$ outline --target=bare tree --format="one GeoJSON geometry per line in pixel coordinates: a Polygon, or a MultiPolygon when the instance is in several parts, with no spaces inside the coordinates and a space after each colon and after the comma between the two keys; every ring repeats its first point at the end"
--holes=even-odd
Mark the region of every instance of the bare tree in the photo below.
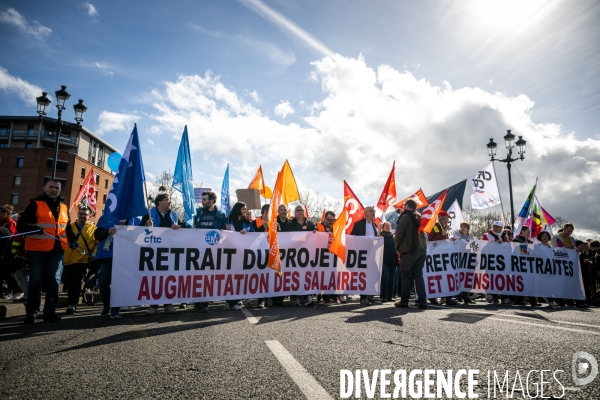
{"type": "MultiPolygon", "coordinates": [[[[183,205],[183,201],[181,193],[175,189],[172,184],[173,182],[173,174],[170,169],[162,172],[155,180],[154,183],[147,183],[147,195],[149,198],[150,207],[154,207],[154,202],[150,198],[154,199],[159,194],[164,193],[170,196],[171,202],[171,209],[177,214],[180,219],[185,218],[185,211],[183,205]]],[[[198,184],[194,182],[194,187],[201,187],[202,183],[198,184]]]]}
{"type": "Polygon", "coordinates": [[[300,192],[300,200],[296,202],[291,203],[289,207],[294,207],[299,204],[307,207],[309,214],[309,219],[313,222],[320,222],[323,210],[336,212],[336,217],[342,209],[342,201],[331,201],[318,192],[314,192],[309,189],[300,192]]]}

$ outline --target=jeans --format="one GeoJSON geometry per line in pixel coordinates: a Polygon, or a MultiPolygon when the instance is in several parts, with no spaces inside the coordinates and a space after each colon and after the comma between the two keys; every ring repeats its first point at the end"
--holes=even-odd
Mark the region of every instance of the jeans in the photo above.
{"type": "Polygon", "coordinates": [[[394,275],[393,284],[394,293],[392,294],[395,296],[399,296],[401,292],[401,286],[400,271],[400,267],[396,266],[394,275]]]}
{"type": "MultiPolygon", "coordinates": [[[[98,283],[103,302],[104,309],[110,309],[111,282],[113,258],[111,257],[109,258],[101,259],[98,279],[98,283]]],[[[120,307],[112,307],[110,311],[112,315],[118,314],[120,307]]]]}
{"type": "Polygon", "coordinates": [[[44,314],[54,314],[58,303],[59,295],[59,288],[63,267],[63,252],[50,252],[28,251],[28,259],[30,272],[29,277],[28,299],[26,307],[26,311],[27,315],[32,315],[39,312],[41,301],[42,284],[45,280],[46,286],[46,293],[44,307],[44,314]]]}
{"type": "Polygon", "coordinates": [[[426,294],[423,273],[424,264],[426,257],[426,249],[421,250],[415,250],[414,254],[408,253],[403,253],[401,259],[400,272],[401,270],[401,303],[408,304],[411,288],[414,280],[418,302],[425,304],[427,296],[426,294]]]}
{"type": "Polygon", "coordinates": [[[28,298],[29,286],[29,268],[27,265],[27,268],[24,268],[16,272],[16,276],[19,281],[21,285],[23,290],[24,298],[28,298]]]}
{"type": "Polygon", "coordinates": [[[86,272],[88,265],[87,263],[77,263],[75,264],[66,265],[64,268],[63,278],[64,280],[63,284],[67,287],[68,297],[68,305],[77,306],[79,302],[79,298],[81,294],[81,287],[83,279],[86,274],[86,272]]]}
{"type": "Polygon", "coordinates": [[[392,299],[394,292],[394,280],[397,268],[397,265],[389,265],[384,263],[382,269],[382,276],[380,289],[380,297],[383,299],[388,298],[392,299]]]}

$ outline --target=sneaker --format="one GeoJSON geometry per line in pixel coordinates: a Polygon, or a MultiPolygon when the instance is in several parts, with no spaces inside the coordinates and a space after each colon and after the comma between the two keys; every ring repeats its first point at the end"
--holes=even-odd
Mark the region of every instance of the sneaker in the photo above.
{"type": "Polygon", "coordinates": [[[110,308],[106,307],[104,307],[100,315],[100,316],[105,317],[103,316],[108,316],[110,311],[110,308]]]}
{"type": "Polygon", "coordinates": [[[225,303],[225,308],[223,309],[228,310],[232,309],[232,308],[227,300],[225,303]]]}
{"type": "Polygon", "coordinates": [[[119,313],[118,312],[115,314],[111,314],[110,317],[112,319],[121,319],[121,317],[119,313]]]}
{"type": "Polygon", "coordinates": [[[257,308],[261,308],[261,309],[265,308],[265,304],[264,301],[259,301],[257,305],[257,308]]]}
{"type": "Polygon", "coordinates": [[[332,303],[333,301],[329,299],[328,300],[324,300],[324,304],[327,305],[333,304],[332,303]]]}
{"type": "Polygon", "coordinates": [[[209,311],[208,307],[204,308],[199,311],[202,313],[209,313],[209,311]]]}
{"type": "Polygon", "coordinates": [[[394,303],[395,307],[402,308],[409,308],[409,305],[406,303],[401,302],[403,301],[398,301],[394,303]]]}
{"type": "Polygon", "coordinates": [[[34,324],[35,322],[36,316],[32,314],[27,314],[24,320],[24,324],[34,324]]]}
{"type": "Polygon", "coordinates": [[[154,315],[158,313],[158,309],[155,307],[151,307],[146,311],[146,315],[154,315]]]}
{"type": "Polygon", "coordinates": [[[73,315],[75,312],[75,306],[71,305],[68,305],[68,308],[66,310],[66,314],[69,315],[73,315]]]}
{"type": "Polygon", "coordinates": [[[485,297],[487,302],[491,304],[492,303],[494,299],[492,295],[487,293],[485,297]]]}
{"type": "Polygon", "coordinates": [[[419,303],[418,308],[421,309],[427,309],[428,305],[427,307],[427,303],[419,303]]]}
{"type": "Polygon", "coordinates": [[[243,307],[238,304],[237,304],[233,306],[233,309],[236,310],[241,310],[242,308],[243,307]]]}
{"type": "Polygon", "coordinates": [[[164,306],[164,312],[169,314],[173,314],[177,313],[177,312],[176,308],[172,305],[166,305],[168,306],[164,306]]]}
{"type": "Polygon", "coordinates": [[[474,294],[470,294],[469,297],[472,301],[474,301],[479,298],[480,298],[481,295],[476,293],[474,294]]]}
{"type": "Polygon", "coordinates": [[[364,298],[360,300],[360,304],[363,305],[369,305],[370,303],[368,299],[369,298],[364,298]]]}
{"type": "Polygon", "coordinates": [[[549,300],[548,302],[548,306],[552,308],[555,308],[556,307],[556,303],[552,300],[549,300]]]}
{"type": "Polygon", "coordinates": [[[306,305],[305,303],[305,307],[311,307],[311,308],[316,306],[316,303],[313,301],[308,302],[306,305]]]}
{"type": "Polygon", "coordinates": [[[185,309],[187,308],[187,304],[185,303],[181,303],[178,308],[181,309],[185,309]]]}
{"type": "Polygon", "coordinates": [[[12,300],[14,301],[18,301],[22,299],[24,297],[24,293],[20,292],[13,294],[12,300]]]}
{"type": "Polygon", "coordinates": [[[341,302],[339,298],[340,297],[336,297],[332,302],[337,303],[335,304],[340,304],[341,302]]]}
{"type": "Polygon", "coordinates": [[[11,293],[6,293],[1,296],[2,299],[11,299],[13,298],[13,294],[11,293]]]}
{"type": "Polygon", "coordinates": [[[427,300],[432,304],[437,305],[439,304],[437,299],[436,298],[432,298],[427,300]]]}
{"type": "Polygon", "coordinates": [[[446,300],[446,305],[457,305],[458,303],[457,301],[451,298],[446,300]]]}
{"type": "Polygon", "coordinates": [[[511,305],[513,304],[511,300],[507,298],[503,300],[503,304],[507,305],[511,305]]]}
{"type": "Polygon", "coordinates": [[[48,314],[43,316],[43,321],[48,323],[59,322],[61,321],[61,317],[57,315],[54,313],[50,314],[48,314]]]}
{"type": "Polygon", "coordinates": [[[347,303],[348,300],[346,295],[340,295],[339,300],[338,298],[338,303],[347,303]]]}
{"type": "Polygon", "coordinates": [[[370,304],[372,304],[376,303],[375,298],[374,300],[373,296],[369,296],[368,295],[367,300],[370,304]]]}
{"type": "Polygon", "coordinates": [[[300,299],[297,295],[296,297],[293,305],[295,306],[299,306],[301,305],[300,303],[300,299]]]}

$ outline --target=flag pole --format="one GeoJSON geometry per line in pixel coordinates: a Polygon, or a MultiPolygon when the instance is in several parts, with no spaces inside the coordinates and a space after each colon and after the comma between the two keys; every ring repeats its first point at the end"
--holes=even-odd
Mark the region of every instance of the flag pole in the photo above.
{"type": "MultiPolygon", "coordinates": [[[[494,170],[494,175],[496,178],[496,182],[498,191],[499,199],[500,197],[500,202],[502,213],[502,217],[503,225],[506,226],[505,214],[501,197],[501,193],[498,187],[497,175],[495,169],[495,165],[494,161],[492,161],[492,165],[494,170]]],[[[511,231],[514,227],[511,226],[511,231]]]]}

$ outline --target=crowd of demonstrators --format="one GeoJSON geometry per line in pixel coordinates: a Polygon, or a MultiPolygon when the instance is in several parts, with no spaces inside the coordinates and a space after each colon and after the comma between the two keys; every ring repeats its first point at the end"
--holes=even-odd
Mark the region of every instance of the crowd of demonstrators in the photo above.
{"type": "MultiPolygon", "coordinates": [[[[66,205],[60,195],[61,183],[50,179],[43,187],[44,194],[32,200],[16,223],[10,206],[0,207],[0,271],[10,293],[16,298],[26,295],[26,324],[34,323],[40,312],[42,284],[46,293],[43,315],[44,322],[56,322],[61,320],[56,311],[61,279],[68,294],[66,314],[71,315],[76,312],[80,297],[82,280],[92,262],[100,265],[98,281],[103,301],[102,317],[121,318],[119,307],[110,307],[113,254],[113,237],[117,231],[116,226],[106,229],[97,227],[89,220],[90,212],[87,208],[78,209],[76,222],[71,223],[66,205]],[[16,279],[20,275],[26,278],[27,265],[30,269],[30,281],[16,279]],[[18,232],[28,235],[11,237],[18,232]]],[[[397,293],[400,298],[394,305],[400,308],[407,307],[414,288],[418,307],[426,310],[428,301],[435,303],[437,299],[427,298],[423,274],[428,241],[449,240],[475,241],[468,222],[461,223],[459,230],[449,237],[449,215],[442,210],[430,234],[419,232],[421,214],[416,211],[417,203],[408,199],[398,219],[397,228],[394,233],[388,221],[375,226],[375,208],[366,206],[364,219],[355,222],[351,235],[376,238],[381,237],[383,244],[380,299],[382,303],[393,301],[397,293]],[[396,283],[394,278],[398,273],[400,277],[396,283]]],[[[532,243],[530,228],[523,226],[513,240],[502,222],[496,220],[481,240],[500,244],[512,242],[527,245],[573,249],[578,251],[586,300],[579,300],[510,296],[501,296],[504,305],[525,305],[527,301],[533,306],[540,305],[539,301],[547,301],[550,306],[568,306],[585,307],[596,294],[600,241],[580,241],[573,238],[574,225],[567,222],[555,237],[548,231],[538,233],[536,245],[532,243]]],[[[251,219],[245,203],[235,203],[228,217],[215,207],[217,196],[213,191],[202,193],[202,207],[198,208],[193,219],[193,227],[197,229],[229,230],[240,234],[268,232],[270,204],[263,205],[259,218],[251,219]]],[[[287,207],[283,204],[278,208],[277,227],[280,232],[329,232],[328,246],[333,239],[332,228],[337,216],[331,211],[325,211],[323,220],[315,224],[307,218],[304,207],[299,205],[294,208],[294,217],[289,220],[287,207]]],[[[167,194],[159,194],[155,200],[155,206],[141,220],[121,221],[122,225],[134,225],[175,229],[188,227],[171,208],[171,200],[167,194]]],[[[266,308],[270,299],[273,306],[283,306],[285,297],[259,298],[257,308],[266,308]]],[[[323,295],[323,304],[337,304],[347,302],[346,296],[323,295]]],[[[241,299],[226,301],[226,309],[241,309],[243,304],[241,299]]],[[[320,300],[314,293],[306,296],[305,305],[313,308],[320,300]]],[[[360,304],[365,306],[376,303],[373,296],[361,295],[360,304]]],[[[193,309],[208,313],[208,302],[196,302],[193,309]]],[[[467,292],[457,297],[467,303],[474,302],[467,292]]],[[[175,313],[177,309],[171,304],[164,304],[165,313],[175,313]]],[[[301,296],[291,296],[290,301],[295,306],[301,305],[301,296]]],[[[147,314],[156,314],[159,306],[153,305],[147,310],[147,314]]],[[[487,301],[498,304],[498,295],[491,295],[487,301]]],[[[458,303],[449,296],[445,301],[449,306],[458,303]]]]}

